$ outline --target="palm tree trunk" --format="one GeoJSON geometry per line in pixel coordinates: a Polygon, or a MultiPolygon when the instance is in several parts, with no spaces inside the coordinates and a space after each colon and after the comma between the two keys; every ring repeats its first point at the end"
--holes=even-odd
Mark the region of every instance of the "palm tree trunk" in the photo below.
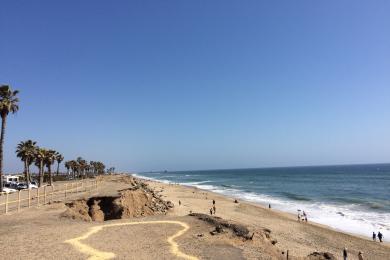
{"type": "Polygon", "coordinates": [[[3,152],[4,140],[6,124],[6,114],[2,114],[1,116],[2,118],[1,132],[0,139],[0,192],[4,191],[3,190],[3,152]]]}
{"type": "Polygon", "coordinates": [[[27,158],[24,162],[24,172],[27,186],[29,189],[30,185],[28,171],[28,161],[26,160],[28,160],[27,158]]]}
{"type": "Polygon", "coordinates": [[[58,161],[57,167],[57,171],[56,175],[58,176],[59,174],[59,167],[60,163],[58,161]]]}
{"type": "Polygon", "coordinates": [[[43,161],[40,162],[39,171],[39,187],[42,187],[43,185],[44,172],[44,168],[43,161]]]}
{"type": "Polygon", "coordinates": [[[30,172],[30,164],[27,165],[28,179],[29,183],[33,182],[32,181],[31,175],[30,172]]]}
{"type": "Polygon", "coordinates": [[[51,166],[48,166],[48,170],[49,180],[49,185],[51,186],[53,182],[51,168],[51,166]]]}

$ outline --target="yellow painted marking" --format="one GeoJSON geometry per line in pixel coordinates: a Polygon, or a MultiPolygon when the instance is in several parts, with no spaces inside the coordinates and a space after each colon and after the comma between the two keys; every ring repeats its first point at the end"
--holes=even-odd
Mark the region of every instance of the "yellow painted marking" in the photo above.
{"type": "Polygon", "coordinates": [[[148,224],[174,224],[182,226],[183,228],[173,235],[167,238],[167,242],[172,246],[170,250],[173,255],[186,259],[191,260],[198,260],[198,258],[194,256],[188,255],[180,251],[178,244],[173,240],[176,238],[184,234],[189,228],[188,224],[178,221],[147,221],[143,222],[137,222],[115,223],[109,224],[92,227],[87,233],[78,237],[64,241],[74,246],[78,250],[83,253],[89,255],[89,260],[100,260],[111,259],[116,256],[113,252],[108,252],[100,251],[80,242],[82,240],[84,240],[100,231],[104,228],[114,227],[121,226],[129,225],[148,224]]]}

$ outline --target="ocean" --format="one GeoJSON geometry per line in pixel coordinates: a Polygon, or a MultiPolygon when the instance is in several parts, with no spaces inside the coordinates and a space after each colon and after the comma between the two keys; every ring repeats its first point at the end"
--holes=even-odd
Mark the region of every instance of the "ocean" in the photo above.
{"type": "Polygon", "coordinates": [[[377,164],[373,165],[360,165],[326,166],[294,167],[246,169],[211,170],[139,173],[135,175],[168,183],[177,183],[200,188],[243,200],[257,203],[267,206],[271,204],[272,208],[296,214],[298,210],[303,210],[307,213],[309,221],[327,225],[338,230],[369,237],[374,232],[381,231],[386,241],[390,241],[390,164],[377,164]]]}

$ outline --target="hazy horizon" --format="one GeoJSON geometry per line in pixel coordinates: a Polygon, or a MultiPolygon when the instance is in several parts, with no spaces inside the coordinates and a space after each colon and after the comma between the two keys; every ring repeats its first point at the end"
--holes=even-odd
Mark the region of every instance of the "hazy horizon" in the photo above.
{"type": "Polygon", "coordinates": [[[304,1],[282,3],[253,1],[242,3],[232,1],[194,2],[170,1],[129,2],[121,1],[109,3],[102,1],[31,2],[5,1],[0,11],[0,34],[4,40],[0,44],[0,84],[8,84],[20,91],[20,112],[8,117],[4,150],[4,172],[22,171],[24,165],[15,155],[16,144],[28,138],[37,141],[38,145],[60,151],[67,161],[80,156],[88,160],[102,161],[109,167],[114,166],[119,171],[130,171],[250,168],[385,163],[390,161],[390,31],[390,1],[367,2],[339,1],[316,2],[304,1]]]}

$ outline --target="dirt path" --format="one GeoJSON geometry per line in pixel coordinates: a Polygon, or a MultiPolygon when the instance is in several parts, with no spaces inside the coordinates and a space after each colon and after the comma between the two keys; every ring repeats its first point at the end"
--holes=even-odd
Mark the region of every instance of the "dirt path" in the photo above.
{"type": "Polygon", "coordinates": [[[139,222],[115,223],[96,226],[92,227],[88,232],[78,237],[64,241],[74,246],[78,250],[82,253],[89,255],[88,259],[95,260],[111,259],[115,257],[115,253],[111,252],[107,252],[101,251],[85,244],[80,241],[85,240],[96,233],[101,231],[106,228],[122,226],[133,225],[145,225],[168,224],[172,224],[181,226],[183,228],[167,238],[167,242],[171,245],[170,252],[174,255],[181,258],[191,260],[198,260],[198,258],[194,256],[188,255],[180,251],[179,246],[174,240],[176,238],[182,235],[189,230],[190,227],[186,223],[179,221],[143,221],[139,222]]]}

